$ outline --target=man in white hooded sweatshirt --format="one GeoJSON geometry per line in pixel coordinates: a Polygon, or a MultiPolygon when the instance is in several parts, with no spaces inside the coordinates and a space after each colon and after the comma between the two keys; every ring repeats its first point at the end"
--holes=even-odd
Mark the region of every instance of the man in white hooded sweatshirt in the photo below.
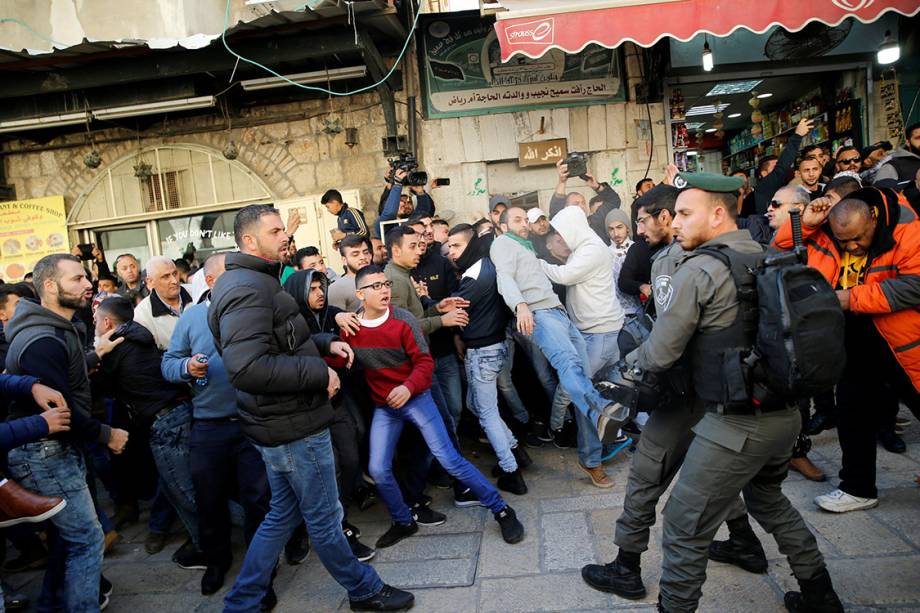
{"type": "MultiPolygon", "coordinates": [[[[572,322],[584,339],[587,353],[586,372],[590,378],[603,368],[616,362],[619,356],[617,338],[624,321],[624,311],[616,294],[613,276],[613,256],[609,249],[589,225],[584,211],[580,207],[571,206],[563,209],[553,217],[550,223],[572,252],[563,265],[556,265],[540,260],[540,266],[550,281],[566,286],[566,309],[572,322]]],[[[602,468],[603,448],[595,430],[585,416],[576,411],[578,426],[578,444],[579,466],[591,479],[594,485],[601,488],[611,488],[613,484],[602,468]]],[[[619,441],[620,450],[629,442],[619,441]]]]}

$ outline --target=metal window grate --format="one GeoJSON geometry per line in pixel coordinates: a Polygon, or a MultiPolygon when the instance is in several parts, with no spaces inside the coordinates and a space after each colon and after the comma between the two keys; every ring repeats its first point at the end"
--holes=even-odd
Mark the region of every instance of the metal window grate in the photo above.
{"type": "Polygon", "coordinates": [[[147,212],[168,210],[180,208],[178,171],[171,171],[142,178],[143,191],[145,199],[145,207],[147,212]]]}

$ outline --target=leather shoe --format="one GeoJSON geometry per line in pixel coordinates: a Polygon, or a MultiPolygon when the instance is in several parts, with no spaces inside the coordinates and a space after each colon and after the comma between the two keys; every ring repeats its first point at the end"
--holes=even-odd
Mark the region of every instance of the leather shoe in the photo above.
{"type": "Polygon", "coordinates": [[[790,459],[789,468],[797,472],[810,481],[821,482],[826,481],[826,476],[820,468],[813,464],[807,456],[790,459]]]}
{"type": "Polygon", "coordinates": [[[604,565],[590,564],[582,567],[582,576],[585,583],[598,590],[613,593],[623,598],[635,600],[646,596],[646,589],[643,584],[640,572],[624,565],[618,559],[612,562],[604,565]]]}
{"type": "Polygon", "coordinates": [[[742,542],[730,539],[725,541],[712,541],[708,551],[708,556],[710,560],[731,564],[739,567],[751,573],[762,574],[767,571],[768,563],[763,549],[759,541],[747,542],[742,542]]]}
{"type": "Polygon", "coordinates": [[[816,412],[815,414],[808,422],[805,429],[805,434],[812,436],[816,435],[825,430],[836,428],[836,418],[831,414],[823,412],[816,412]]]}
{"type": "Polygon", "coordinates": [[[39,523],[52,517],[62,510],[66,505],[66,500],[56,496],[50,497],[35,494],[23,488],[13,481],[5,478],[0,485],[0,527],[7,527],[23,523],[39,523]]]}
{"type": "Polygon", "coordinates": [[[878,440],[889,453],[901,454],[906,452],[906,445],[903,439],[892,430],[883,430],[878,435],[878,440]]]}
{"type": "Polygon", "coordinates": [[[614,483],[605,472],[602,466],[600,466],[589,468],[578,462],[578,467],[590,477],[592,484],[596,487],[603,489],[607,489],[613,487],[614,483]]]}
{"type": "Polygon", "coordinates": [[[414,595],[410,592],[398,589],[388,585],[384,585],[380,592],[368,598],[360,600],[350,600],[350,608],[354,611],[395,611],[411,608],[414,604],[414,595]]]}

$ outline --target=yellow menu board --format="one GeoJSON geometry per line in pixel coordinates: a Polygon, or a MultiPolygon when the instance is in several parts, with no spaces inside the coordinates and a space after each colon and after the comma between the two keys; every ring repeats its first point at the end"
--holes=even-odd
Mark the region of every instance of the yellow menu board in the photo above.
{"type": "Polygon", "coordinates": [[[46,255],[70,251],[67,233],[65,208],[63,196],[52,196],[41,198],[4,202],[0,202],[0,278],[7,282],[21,281],[26,273],[31,271],[37,261],[46,255]]]}

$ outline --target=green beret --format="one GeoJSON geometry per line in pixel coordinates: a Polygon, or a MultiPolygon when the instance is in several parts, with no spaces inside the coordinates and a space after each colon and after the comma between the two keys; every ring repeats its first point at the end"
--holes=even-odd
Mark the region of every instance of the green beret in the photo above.
{"type": "Polygon", "coordinates": [[[710,192],[723,193],[727,193],[736,192],[742,188],[744,181],[741,177],[725,176],[720,174],[700,172],[681,172],[674,178],[674,186],[682,190],[693,188],[699,189],[710,192]]]}

